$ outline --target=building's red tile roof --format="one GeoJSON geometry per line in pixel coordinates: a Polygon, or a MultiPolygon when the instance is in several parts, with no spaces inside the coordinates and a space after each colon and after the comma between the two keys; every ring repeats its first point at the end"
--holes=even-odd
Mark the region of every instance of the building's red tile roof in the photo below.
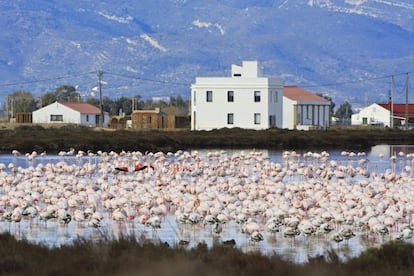
{"type": "MultiPolygon", "coordinates": [[[[405,117],[406,111],[406,105],[404,104],[395,104],[394,102],[393,107],[393,112],[394,116],[405,117]]],[[[408,117],[410,118],[414,118],[414,104],[408,104],[408,117]]],[[[391,104],[389,103],[379,103],[378,105],[390,111],[391,111],[391,104]]]]}
{"type": "Polygon", "coordinates": [[[83,114],[101,114],[101,110],[97,107],[87,103],[69,102],[60,102],[60,104],[64,105],[83,114]]]}
{"type": "Polygon", "coordinates": [[[319,96],[300,87],[296,86],[284,86],[283,89],[283,96],[284,96],[292,100],[299,101],[306,101],[321,102],[328,103],[329,101],[319,96]]]}

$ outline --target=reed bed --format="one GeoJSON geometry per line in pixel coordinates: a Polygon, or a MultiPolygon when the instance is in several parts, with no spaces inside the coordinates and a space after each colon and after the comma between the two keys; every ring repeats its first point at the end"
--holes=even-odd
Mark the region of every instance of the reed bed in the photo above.
{"type": "Polygon", "coordinates": [[[0,275],[7,275],[174,275],[289,275],[392,275],[410,275],[414,269],[414,244],[399,242],[389,242],[378,248],[370,248],[359,256],[346,261],[341,261],[334,251],[329,252],[328,256],[310,259],[308,263],[298,264],[283,260],[277,256],[265,256],[258,252],[250,253],[244,253],[232,246],[217,244],[210,248],[202,243],[193,248],[184,248],[177,245],[170,245],[163,243],[156,244],[142,238],[130,237],[121,237],[115,240],[110,238],[99,241],[94,241],[79,239],[72,244],[54,248],[39,244],[33,244],[23,240],[16,240],[11,234],[0,234],[0,275]]]}
{"type": "Polygon", "coordinates": [[[51,153],[74,148],[78,150],[107,151],[135,150],[173,152],[184,149],[202,148],[207,149],[214,148],[239,149],[246,148],[292,150],[309,149],[309,150],[320,149],[365,150],[377,144],[411,144],[414,139],[414,130],[389,129],[368,127],[350,128],[331,128],[327,130],[297,131],[293,130],[271,129],[259,131],[236,128],[230,129],[220,129],[209,131],[192,131],[188,130],[174,131],[167,131],[151,130],[147,131],[127,130],[114,130],[70,125],[58,127],[45,127],[38,125],[24,125],[11,128],[0,128],[0,152],[7,153],[14,149],[25,152],[34,150],[40,152],[46,151],[51,153]]]}

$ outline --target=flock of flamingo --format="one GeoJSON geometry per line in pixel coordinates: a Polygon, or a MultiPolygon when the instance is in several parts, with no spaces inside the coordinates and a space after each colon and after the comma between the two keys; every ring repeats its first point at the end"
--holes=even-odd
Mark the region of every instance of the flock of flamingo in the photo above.
{"type": "Polygon", "coordinates": [[[0,163],[0,226],[20,234],[20,223],[27,222],[29,228],[44,225],[45,229],[58,225],[64,228],[71,224],[84,229],[101,232],[104,227],[128,225],[151,233],[153,239],[163,239],[159,232],[168,228],[178,246],[210,238],[217,242],[238,246],[234,236],[244,237],[248,244],[259,244],[268,238],[275,242],[306,243],[313,239],[330,244],[344,244],[353,239],[362,238],[372,242],[393,239],[412,241],[414,225],[414,154],[400,152],[389,157],[379,157],[390,164],[389,168],[379,172],[378,166],[367,159],[364,153],[342,152],[342,159],[331,159],[328,152],[307,152],[300,154],[294,151],[285,151],[280,162],[271,161],[262,151],[242,151],[230,154],[226,151],[212,151],[202,155],[198,151],[156,152],[88,152],[71,150],[58,153],[57,160],[48,161],[48,154],[32,152],[25,155],[13,150],[13,161],[8,164],[0,163]],[[26,159],[27,166],[17,166],[17,160],[26,159]],[[204,235],[197,238],[199,231],[203,231],[204,235]]]}

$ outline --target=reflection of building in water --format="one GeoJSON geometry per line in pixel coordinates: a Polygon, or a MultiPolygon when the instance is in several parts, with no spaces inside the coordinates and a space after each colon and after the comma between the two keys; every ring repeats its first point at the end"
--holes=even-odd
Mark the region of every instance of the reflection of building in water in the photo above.
{"type": "Polygon", "coordinates": [[[193,149],[192,152],[197,151],[202,157],[214,155],[217,156],[226,156],[231,158],[232,156],[237,155],[246,155],[244,156],[251,155],[259,155],[263,157],[264,158],[269,158],[269,151],[266,149],[262,149],[258,150],[254,149],[193,149]]]}
{"type": "Polygon", "coordinates": [[[371,156],[380,157],[378,156],[390,157],[393,155],[397,155],[400,153],[404,153],[405,155],[407,154],[414,153],[414,145],[378,145],[371,148],[371,156]]]}

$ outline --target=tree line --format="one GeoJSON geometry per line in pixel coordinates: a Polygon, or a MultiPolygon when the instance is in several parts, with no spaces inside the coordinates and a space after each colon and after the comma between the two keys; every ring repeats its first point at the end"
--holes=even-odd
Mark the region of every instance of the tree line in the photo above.
{"type": "MultiPolygon", "coordinates": [[[[16,91],[8,95],[7,96],[5,109],[10,117],[15,117],[15,113],[22,113],[31,112],[57,101],[64,102],[85,102],[100,108],[101,106],[100,99],[90,97],[85,100],[76,90],[75,86],[63,85],[58,87],[55,91],[47,92],[38,98],[36,99],[31,92],[21,91],[16,91]]],[[[135,110],[151,110],[158,107],[163,110],[168,109],[173,113],[178,114],[189,114],[189,100],[185,100],[180,96],[174,97],[170,97],[168,101],[164,100],[154,101],[152,99],[144,100],[139,94],[131,97],[122,97],[115,99],[111,99],[105,95],[102,99],[102,106],[103,110],[111,115],[118,115],[121,113],[127,115],[131,114],[135,110]]]]}
{"type": "MultiPolygon", "coordinates": [[[[48,105],[56,101],[67,102],[85,102],[100,108],[100,99],[96,98],[89,98],[85,100],[83,98],[74,86],[63,85],[58,87],[55,91],[47,92],[37,99],[29,92],[21,91],[17,91],[7,96],[6,103],[6,110],[10,117],[14,117],[15,113],[20,113],[31,112],[35,110],[48,105]]],[[[183,115],[189,114],[189,99],[185,100],[180,96],[174,97],[170,97],[168,102],[164,100],[154,101],[150,99],[144,101],[140,95],[129,97],[122,97],[114,99],[104,96],[102,100],[102,104],[103,110],[113,116],[122,113],[126,115],[131,114],[135,110],[151,110],[158,107],[163,110],[167,110],[171,113],[183,115]]],[[[347,101],[340,105],[338,109],[334,112],[335,104],[332,98],[318,94],[316,94],[332,102],[330,109],[332,116],[341,119],[350,119],[353,113],[351,104],[347,101]]]]}

